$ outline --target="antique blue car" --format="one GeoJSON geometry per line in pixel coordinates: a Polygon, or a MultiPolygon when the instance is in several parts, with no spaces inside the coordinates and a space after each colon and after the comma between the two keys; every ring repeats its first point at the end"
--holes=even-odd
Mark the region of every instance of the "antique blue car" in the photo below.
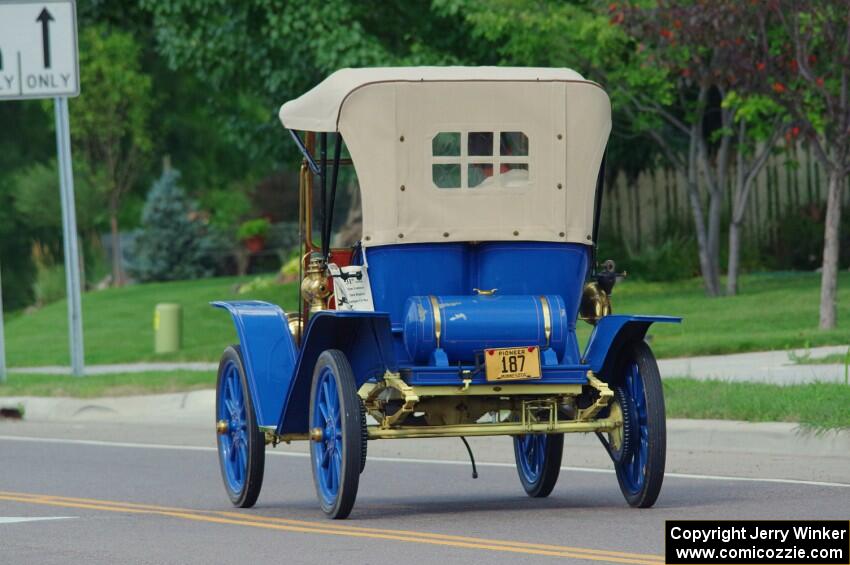
{"type": "Polygon", "coordinates": [[[220,464],[226,490],[234,506],[251,507],[256,501],[263,482],[265,445],[308,440],[319,505],[330,518],[347,518],[353,507],[370,440],[384,439],[512,435],[519,480],[530,497],[546,497],[552,490],[560,472],[564,432],[594,432],[610,455],[623,495],[632,507],[651,507],[660,493],[665,467],[665,412],[658,366],[644,338],[651,323],[681,321],[673,317],[611,314],[610,294],[617,279],[612,262],[598,263],[595,251],[600,214],[606,146],[611,126],[610,99],[599,85],[568,69],[485,67],[344,68],[280,109],[280,118],[303,155],[300,177],[300,228],[302,236],[301,312],[286,313],[274,304],[256,301],[214,303],[230,312],[241,344],[226,348],[218,372],[216,415],[220,464]],[[334,209],[343,168],[355,171],[362,205],[362,233],[354,246],[332,248],[334,209]],[[575,333],[579,317],[595,326],[582,352],[575,333]]]}

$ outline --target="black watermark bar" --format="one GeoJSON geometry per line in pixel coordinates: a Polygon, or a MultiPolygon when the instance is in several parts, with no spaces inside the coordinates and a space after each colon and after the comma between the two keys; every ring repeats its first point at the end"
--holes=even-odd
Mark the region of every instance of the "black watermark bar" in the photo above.
{"type": "Polygon", "coordinates": [[[732,520],[728,521],[686,520],[670,520],[665,523],[665,562],[674,565],[732,564],[738,565],[753,564],[850,565],[850,522],[835,520],[732,520]]]}

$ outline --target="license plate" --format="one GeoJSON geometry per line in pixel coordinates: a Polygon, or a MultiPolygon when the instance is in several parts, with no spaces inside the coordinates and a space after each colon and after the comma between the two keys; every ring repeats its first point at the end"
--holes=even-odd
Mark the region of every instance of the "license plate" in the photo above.
{"type": "Polygon", "coordinates": [[[539,352],[539,348],[534,346],[526,347],[491,349],[484,349],[486,381],[520,380],[529,379],[539,379],[541,375],[539,352]]]}

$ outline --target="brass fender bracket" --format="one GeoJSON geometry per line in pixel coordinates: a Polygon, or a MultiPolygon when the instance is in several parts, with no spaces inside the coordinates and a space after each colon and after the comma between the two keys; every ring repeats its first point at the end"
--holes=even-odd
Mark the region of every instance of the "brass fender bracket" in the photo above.
{"type": "Polygon", "coordinates": [[[398,374],[387,371],[384,375],[383,380],[379,382],[367,392],[364,400],[367,410],[374,415],[381,412],[381,407],[379,406],[378,397],[384,390],[391,389],[400,392],[403,403],[400,409],[391,415],[385,415],[380,419],[380,428],[388,428],[392,426],[405,418],[414,411],[415,406],[419,401],[419,397],[415,390],[405,382],[398,374]]]}
{"type": "Polygon", "coordinates": [[[582,421],[586,421],[593,418],[604,408],[610,405],[614,397],[614,392],[607,384],[596,377],[592,371],[587,371],[588,384],[593,388],[598,391],[599,396],[595,402],[587,408],[579,409],[575,419],[582,421]]]}

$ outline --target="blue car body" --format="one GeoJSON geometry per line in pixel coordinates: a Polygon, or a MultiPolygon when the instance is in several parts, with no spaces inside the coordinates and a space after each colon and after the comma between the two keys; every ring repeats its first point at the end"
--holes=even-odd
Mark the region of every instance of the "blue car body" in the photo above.
{"type": "Polygon", "coordinates": [[[587,384],[587,371],[592,371],[605,380],[623,344],[643,339],[651,323],[680,323],[681,317],[630,315],[606,315],[596,325],[582,353],[575,334],[582,289],[588,274],[591,246],[571,243],[490,242],[477,244],[463,243],[390,245],[370,248],[365,256],[362,251],[354,257],[355,263],[367,264],[375,312],[327,310],[311,315],[299,348],[288,328],[285,313],[276,305],[260,301],[216,302],[212,304],[230,311],[238,334],[258,424],[279,434],[295,434],[308,432],[309,397],[313,368],[321,352],[332,348],[343,351],[351,364],[357,386],[378,379],[387,372],[398,373],[409,384],[417,386],[479,384],[487,382],[478,362],[462,353],[505,344],[494,337],[500,329],[522,327],[522,305],[544,297],[552,312],[551,331],[545,343],[539,337],[519,338],[517,345],[540,345],[542,354],[542,377],[533,383],[558,384],[587,384]],[[415,307],[425,312],[416,297],[436,297],[440,314],[449,316],[455,348],[453,355],[432,353],[442,348],[427,344],[434,350],[426,359],[419,354],[417,340],[434,340],[428,316],[418,320],[405,310],[415,307]],[[496,290],[491,297],[476,294],[472,289],[496,290]]]}

